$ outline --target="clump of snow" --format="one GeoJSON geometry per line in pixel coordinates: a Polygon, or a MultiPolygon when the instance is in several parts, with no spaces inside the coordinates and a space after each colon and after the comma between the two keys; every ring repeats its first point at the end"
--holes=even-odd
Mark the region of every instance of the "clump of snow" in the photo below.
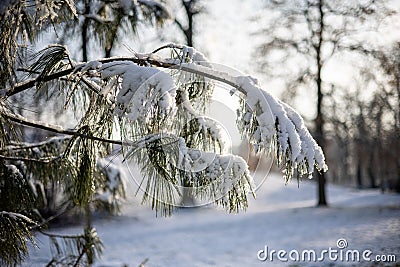
{"type": "MultiPolygon", "coordinates": [[[[214,156],[214,160],[205,168],[205,177],[211,181],[204,187],[212,187],[212,190],[216,190],[214,194],[221,196],[216,202],[222,204],[222,206],[227,207],[232,211],[237,211],[232,206],[233,203],[242,204],[245,208],[247,205],[247,195],[251,192],[255,197],[255,185],[253,179],[249,173],[247,164],[242,157],[229,154],[222,155],[207,153],[207,157],[214,156]]],[[[202,185],[202,181],[197,181],[198,194],[201,195],[204,185],[202,185]]]]}
{"type": "Polygon", "coordinates": [[[118,75],[122,77],[121,87],[116,97],[117,105],[115,110],[116,114],[127,116],[130,120],[134,121],[138,120],[144,122],[152,115],[152,109],[156,106],[159,110],[158,115],[165,116],[173,116],[176,111],[176,105],[175,101],[176,91],[176,86],[171,76],[164,72],[156,68],[139,66],[131,62],[123,61],[117,61],[103,64],[100,68],[101,76],[105,78],[118,75]]]}
{"type": "Polygon", "coordinates": [[[18,168],[14,165],[10,165],[12,164],[8,165],[5,165],[5,166],[7,169],[8,174],[12,176],[13,177],[18,177],[20,179],[24,178],[23,177],[23,176],[18,168]]]}
{"type": "Polygon", "coordinates": [[[177,167],[188,172],[192,173],[191,177],[194,191],[200,198],[205,197],[209,197],[209,190],[212,190],[215,197],[214,201],[229,209],[231,211],[238,211],[238,207],[247,208],[247,197],[250,192],[255,196],[255,184],[249,172],[247,162],[241,157],[230,154],[218,154],[210,152],[203,152],[196,149],[192,149],[187,147],[183,138],[179,138],[178,142],[179,156],[177,167]]]}
{"type": "Polygon", "coordinates": [[[179,49],[182,51],[181,54],[181,58],[177,59],[175,58],[169,59],[166,61],[170,63],[181,64],[189,64],[193,63],[194,64],[203,66],[212,69],[212,65],[208,59],[204,54],[197,50],[193,47],[173,43],[169,43],[169,44],[165,46],[174,49],[179,49]]]}
{"type": "Polygon", "coordinates": [[[194,48],[189,46],[184,46],[186,45],[182,46],[182,54],[184,59],[186,63],[193,63],[207,67],[212,68],[212,66],[206,56],[194,48]]]}
{"type": "Polygon", "coordinates": [[[207,117],[198,117],[198,122],[200,125],[200,131],[207,132],[209,132],[214,140],[218,140],[222,147],[221,146],[223,152],[224,151],[225,139],[226,139],[224,135],[223,134],[223,130],[221,126],[215,121],[207,117]]]}
{"type": "MultiPolygon", "coordinates": [[[[303,119],[300,116],[294,109],[285,103],[281,103],[284,107],[290,120],[293,122],[299,134],[301,141],[301,153],[297,156],[296,161],[305,164],[305,162],[313,162],[314,157],[317,165],[320,170],[326,171],[328,167],[325,162],[325,158],[322,150],[315,141],[305,126],[303,119]]],[[[308,167],[308,172],[311,173],[314,171],[314,165],[306,165],[303,167],[308,167]]]]}
{"type": "Polygon", "coordinates": [[[237,82],[246,94],[244,121],[243,126],[245,132],[256,147],[256,151],[260,148],[265,148],[265,140],[272,142],[273,135],[272,126],[276,125],[275,133],[277,144],[278,163],[281,164],[286,161],[284,168],[286,178],[290,178],[296,170],[300,176],[305,175],[311,178],[315,165],[319,170],[326,171],[327,167],[324,156],[321,149],[311,136],[304,124],[304,122],[300,115],[289,106],[277,99],[254,83],[254,80],[247,77],[237,77],[237,82]],[[256,116],[250,116],[255,112],[256,116]],[[273,116],[272,121],[269,113],[273,116]],[[287,162],[291,163],[287,167],[287,162]],[[252,128],[251,125],[257,125],[252,128]]]}

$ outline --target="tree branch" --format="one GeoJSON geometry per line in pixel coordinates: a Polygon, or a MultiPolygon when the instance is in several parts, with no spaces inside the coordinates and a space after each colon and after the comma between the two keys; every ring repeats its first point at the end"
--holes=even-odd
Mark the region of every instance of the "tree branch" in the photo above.
{"type": "Polygon", "coordinates": [[[55,160],[58,159],[59,159],[59,157],[55,157],[43,159],[28,158],[20,157],[13,157],[0,155],[0,159],[4,160],[15,161],[25,161],[37,163],[50,163],[55,160]]]}
{"type": "MultiPolygon", "coordinates": [[[[130,61],[135,63],[139,65],[143,65],[150,64],[156,67],[178,69],[186,71],[190,73],[201,75],[205,77],[225,83],[239,89],[239,86],[232,82],[206,71],[209,68],[203,67],[203,70],[200,65],[195,65],[198,67],[195,69],[181,64],[166,62],[149,57],[145,58],[119,57],[114,57],[97,60],[101,63],[107,63],[117,61],[130,61]]],[[[35,86],[37,82],[41,81],[45,81],[45,82],[57,79],[70,74],[77,71],[76,68],[69,68],[40,78],[38,77],[16,85],[13,90],[8,90],[5,96],[9,97],[24,91],[30,88],[35,86]]],[[[70,135],[74,135],[75,134],[67,133],[70,135]]]]}
{"type": "Polygon", "coordinates": [[[113,144],[122,145],[123,143],[122,141],[116,140],[106,139],[93,136],[84,134],[77,131],[70,130],[66,130],[59,128],[55,126],[45,125],[38,122],[30,121],[23,118],[22,117],[9,114],[3,114],[1,115],[16,123],[27,126],[52,132],[65,135],[79,136],[80,137],[89,139],[97,141],[109,143],[113,144]]]}
{"type": "Polygon", "coordinates": [[[29,223],[35,224],[37,223],[26,216],[22,214],[13,212],[5,211],[0,211],[0,215],[5,216],[5,215],[15,219],[16,218],[18,218],[25,221],[29,223]]]}
{"type": "Polygon", "coordinates": [[[6,95],[8,97],[12,96],[26,90],[35,86],[37,82],[43,81],[41,82],[46,82],[57,79],[61,77],[65,76],[73,72],[74,68],[70,68],[65,70],[54,73],[44,77],[39,77],[22,82],[15,85],[13,89],[8,89],[6,95]]]}
{"type": "MultiPolygon", "coordinates": [[[[38,77],[19,83],[12,88],[5,89],[7,90],[6,96],[9,97],[15,95],[35,86],[39,82],[46,82],[61,78],[79,70],[79,68],[73,67],[75,68],[70,68],[57,72],[51,74],[43,77],[38,77]]],[[[97,60],[101,63],[107,63],[115,61],[130,61],[135,63],[139,65],[143,65],[150,64],[157,67],[167,68],[172,67],[177,65],[173,64],[154,59],[149,57],[145,58],[119,57],[111,57],[108,58],[97,60]]]]}
{"type": "Polygon", "coordinates": [[[186,33],[185,33],[187,30],[188,29],[184,28],[181,22],[175,18],[174,20],[175,24],[182,30],[180,31],[184,32],[186,37],[186,33]]]}

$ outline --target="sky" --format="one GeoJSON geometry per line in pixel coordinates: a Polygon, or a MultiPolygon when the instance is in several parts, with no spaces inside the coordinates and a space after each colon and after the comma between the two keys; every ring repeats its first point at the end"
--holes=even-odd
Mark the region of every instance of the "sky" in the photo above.
{"type": "Polygon", "coordinates": [[[253,52],[256,48],[256,44],[253,40],[257,37],[252,35],[260,28],[257,22],[250,21],[258,12],[261,6],[262,1],[248,0],[250,1],[230,0],[213,0],[208,2],[208,11],[198,17],[198,29],[200,37],[194,39],[200,49],[204,49],[204,51],[212,62],[226,65],[240,70],[245,73],[250,74],[256,70],[255,65],[251,66],[253,52]]]}

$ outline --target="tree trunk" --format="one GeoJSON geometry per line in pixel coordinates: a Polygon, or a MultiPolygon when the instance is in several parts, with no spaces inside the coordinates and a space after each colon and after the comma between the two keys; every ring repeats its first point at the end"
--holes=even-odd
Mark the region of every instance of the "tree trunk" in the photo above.
{"type": "Polygon", "coordinates": [[[373,142],[371,150],[370,149],[369,161],[367,169],[370,182],[370,187],[373,188],[377,188],[375,174],[374,175],[373,165],[374,161],[373,163],[375,148],[375,140],[371,141],[373,142]]]}
{"type": "MultiPolygon", "coordinates": [[[[192,47],[194,46],[193,41],[193,16],[195,15],[192,11],[192,1],[190,1],[182,0],[182,5],[184,6],[186,13],[188,21],[188,25],[186,29],[180,23],[179,26],[183,32],[186,38],[186,43],[187,45],[192,47]]],[[[184,187],[182,192],[181,207],[194,207],[196,206],[196,202],[195,198],[193,194],[193,190],[191,189],[190,185],[183,185],[186,187],[184,187]]]]}
{"type": "Polygon", "coordinates": [[[106,40],[105,53],[105,57],[107,58],[111,57],[111,52],[114,46],[115,42],[117,38],[118,30],[120,28],[123,17],[123,16],[118,15],[115,19],[114,23],[111,26],[111,30],[110,28],[111,34],[111,35],[110,39],[106,40]]]}
{"type": "Polygon", "coordinates": [[[357,182],[357,188],[361,189],[363,185],[362,184],[362,170],[361,166],[360,159],[358,159],[357,170],[356,178],[357,182]]]}
{"type": "MultiPolygon", "coordinates": [[[[87,50],[88,42],[88,31],[89,21],[85,16],[82,26],[81,36],[82,40],[82,60],[83,62],[87,62],[88,60],[88,54],[87,50]]],[[[85,10],[84,14],[90,14],[90,0],[85,0],[85,10]]]]}
{"type": "Polygon", "coordinates": [[[193,16],[195,15],[192,10],[192,1],[188,1],[182,0],[182,3],[185,9],[188,21],[188,27],[185,29],[183,31],[185,35],[186,39],[187,45],[193,47],[194,43],[193,45],[193,16]]]}
{"type": "MultiPolygon", "coordinates": [[[[317,115],[315,120],[315,124],[316,132],[315,130],[316,140],[324,151],[325,146],[324,129],[324,118],[322,109],[323,105],[323,98],[321,73],[322,67],[322,58],[321,58],[323,38],[322,34],[324,30],[324,14],[322,8],[323,4],[323,0],[319,0],[318,7],[320,15],[320,25],[318,33],[317,31],[318,38],[318,42],[314,49],[316,50],[317,76],[316,80],[317,86],[317,115]]],[[[326,181],[324,172],[322,172],[317,174],[318,186],[318,206],[327,206],[325,185],[326,181]]]]}
{"type": "Polygon", "coordinates": [[[194,46],[193,41],[193,15],[192,13],[188,13],[188,28],[186,32],[187,44],[187,45],[192,47],[194,46]]]}

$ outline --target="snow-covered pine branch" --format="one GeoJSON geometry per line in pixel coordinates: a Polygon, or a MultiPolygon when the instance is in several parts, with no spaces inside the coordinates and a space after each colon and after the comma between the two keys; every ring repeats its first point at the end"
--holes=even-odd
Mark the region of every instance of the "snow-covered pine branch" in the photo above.
{"type": "MultiPolygon", "coordinates": [[[[107,58],[78,64],[70,61],[66,50],[59,46],[50,47],[41,53],[41,57],[49,58],[48,63],[35,64],[35,70],[42,73],[30,83],[40,85],[50,77],[54,81],[65,76],[73,85],[73,93],[77,85],[106,100],[97,104],[104,106],[91,112],[81,124],[90,123],[90,118],[101,118],[108,107],[120,121],[120,133],[123,138],[134,143],[133,149],[128,149],[127,158],[134,158],[142,168],[146,182],[145,189],[145,199],[150,199],[154,208],[168,214],[176,204],[175,197],[180,194],[179,187],[189,183],[195,189],[195,193],[205,198],[209,198],[233,211],[247,207],[247,193],[254,193],[254,182],[249,174],[246,162],[234,155],[220,155],[223,150],[223,142],[220,130],[213,122],[202,118],[202,112],[214,89],[214,82],[218,81],[231,86],[242,95],[241,107],[238,111],[238,128],[250,141],[257,152],[268,151],[276,155],[279,165],[283,167],[286,181],[294,177],[311,176],[315,167],[322,172],[327,170],[323,153],[310,134],[299,114],[286,104],[275,98],[259,86],[256,79],[249,76],[236,76],[214,69],[204,56],[193,48],[169,43],[149,54],[136,54],[134,58],[121,57],[107,58]],[[162,58],[157,55],[163,49],[170,50],[170,57],[162,58]],[[59,64],[54,57],[64,60],[69,59],[63,64],[59,64]],[[199,162],[207,163],[203,169],[199,169],[199,162]],[[175,145],[175,149],[171,149],[171,142],[175,145]]],[[[29,87],[24,83],[22,89],[15,87],[17,91],[29,87]]],[[[113,119],[107,115],[108,120],[113,119]]]]}
{"type": "MultiPolygon", "coordinates": [[[[120,86],[116,93],[114,113],[128,118],[132,121],[139,121],[138,127],[142,129],[141,133],[152,134],[164,130],[173,135],[177,125],[172,123],[181,117],[186,119],[187,114],[196,114],[185,87],[185,82],[192,82],[198,77],[205,79],[223,82],[233,87],[243,95],[242,105],[239,113],[238,126],[244,136],[248,137],[257,152],[265,150],[275,153],[279,163],[283,167],[286,181],[294,177],[306,176],[310,178],[316,166],[319,171],[326,171],[327,167],[322,151],[311,136],[298,113],[286,104],[275,98],[259,86],[254,78],[247,76],[233,76],[228,73],[215,70],[202,54],[190,47],[171,44],[162,48],[172,50],[173,58],[160,59],[150,55],[136,55],[141,59],[148,58],[169,64],[174,71],[166,69],[162,70],[151,64],[140,66],[132,62],[122,61],[117,60],[105,63],[97,62],[91,62],[79,67],[85,71],[89,70],[97,72],[101,79],[105,79],[118,76],[120,86]],[[177,114],[178,105],[182,106],[183,110],[177,114]],[[194,80],[188,74],[195,75],[194,80]],[[174,121],[169,119],[175,115],[174,121]]],[[[170,180],[174,187],[182,185],[184,179],[189,179],[194,188],[199,185],[186,174],[180,180],[178,172],[173,171],[175,167],[172,163],[161,170],[165,175],[175,173],[176,177],[170,180]]],[[[188,160],[187,164],[193,167],[193,160],[189,149],[183,149],[188,143],[187,139],[179,139],[182,147],[178,150],[184,154],[184,158],[188,160]]],[[[158,207],[158,198],[160,202],[176,204],[171,195],[167,194],[166,198],[158,196],[152,206],[158,207]]],[[[137,163],[144,166],[147,173],[159,174],[157,170],[149,171],[155,164],[150,162],[143,164],[144,154],[137,163]]],[[[227,177],[218,172],[214,178],[209,171],[203,174],[210,181],[216,181],[222,176],[227,177]]],[[[212,127],[197,117],[198,129],[212,127]]],[[[243,169],[246,163],[233,160],[235,156],[230,156],[230,160],[237,163],[237,169],[243,169]]],[[[226,207],[237,200],[231,199],[222,203],[226,207]]],[[[253,187],[247,186],[243,191],[247,193],[252,191],[253,187]]],[[[222,170],[222,162],[218,161],[211,163],[215,166],[219,164],[222,170]]],[[[219,130],[211,129],[215,136],[219,136],[219,130]]],[[[235,191],[234,183],[230,183],[231,187],[229,192],[235,191]]],[[[163,155],[165,162],[173,160],[163,155]]],[[[214,86],[202,88],[212,91],[214,86]]],[[[246,178],[248,185],[252,185],[252,181],[246,178]]],[[[146,150],[150,147],[150,143],[146,143],[146,150]]],[[[216,159],[220,156],[213,154],[216,159]]],[[[245,178],[249,176],[242,173],[245,178]]],[[[219,180],[225,186],[225,182],[219,180]]],[[[186,164],[185,170],[189,169],[186,164]]]]}
{"type": "MultiPolygon", "coordinates": [[[[214,70],[210,64],[204,64],[205,57],[192,48],[176,45],[169,45],[168,48],[177,48],[182,50],[181,58],[173,60],[167,59],[169,63],[174,62],[180,71],[187,72],[223,82],[234,87],[241,92],[244,96],[238,122],[241,130],[255,147],[257,152],[264,150],[276,152],[279,164],[284,167],[286,178],[290,179],[297,171],[297,175],[310,177],[316,166],[319,171],[326,171],[327,168],[322,150],[314,140],[305,126],[301,117],[296,111],[261,88],[257,83],[256,79],[248,76],[233,76],[228,73],[214,70]],[[194,59],[202,59],[199,65],[194,59]]],[[[143,81],[149,78],[149,83],[157,84],[161,93],[170,92],[165,98],[169,101],[163,101],[161,106],[162,114],[173,115],[176,103],[171,100],[176,93],[173,77],[169,77],[166,73],[151,67],[139,67],[132,63],[132,65],[121,62],[114,62],[112,71],[108,70],[108,64],[98,70],[107,78],[112,74],[124,74],[122,82],[122,88],[117,98],[117,103],[125,107],[139,87],[143,86],[143,81]],[[157,73],[163,74],[155,81],[149,77],[157,73]]],[[[142,90],[138,96],[140,103],[129,103],[130,110],[125,115],[138,119],[138,109],[144,106],[147,112],[148,105],[143,105],[145,91],[142,90]]],[[[152,92],[151,97],[155,97],[152,92]]],[[[134,102],[139,101],[134,98],[134,102]]]]}

